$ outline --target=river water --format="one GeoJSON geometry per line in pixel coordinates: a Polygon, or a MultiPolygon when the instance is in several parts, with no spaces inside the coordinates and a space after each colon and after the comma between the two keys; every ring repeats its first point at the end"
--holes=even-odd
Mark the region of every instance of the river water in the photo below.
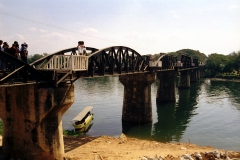
{"type": "Polygon", "coordinates": [[[62,117],[64,130],[71,130],[73,129],[70,122],[85,106],[90,105],[94,106],[94,117],[93,124],[86,135],[93,136],[107,135],[117,137],[123,132],[125,134],[129,137],[131,137],[148,140],[153,140],[163,142],[188,142],[204,146],[210,146],[222,149],[240,151],[240,82],[220,81],[212,81],[209,79],[202,79],[200,82],[192,83],[190,89],[176,89],[176,103],[156,103],[157,81],[152,84],[151,88],[153,120],[153,124],[143,125],[142,126],[136,125],[122,124],[121,118],[122,114],[123,95],[124,87],[119,81],[117,77],[111,76],[113,77],[89,78],[79,79],[74,83],[75,91],[75,102],[62,117]]]}

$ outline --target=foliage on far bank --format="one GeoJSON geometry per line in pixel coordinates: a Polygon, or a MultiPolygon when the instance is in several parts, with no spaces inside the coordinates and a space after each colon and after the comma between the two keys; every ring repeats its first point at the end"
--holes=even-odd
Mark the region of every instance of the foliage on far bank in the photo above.
{"type": "Polygon", "coordinates": [[[192,56],[190,57],[196,58],[200,61],[198,62],[205,62],[207,58],[207,56],[203,53],[199,52],[198,50],[186,49],[183,49],[179,50],[175,52],[170,52],[166,54],[171,55],[175,57],[180,54],[187,55],[192,56]]]}
{"type": "MultiPolygon", "coordinates": [[[[196,58],[201,62],[205,62],[207,58],[207,56],[203,53],[199,52],[198,50],[186,49],[182,49],[175,52],[170,52],[165,54],[170,55],[172,55],[174,57],[178,56],[179,54],[188,55],[194,58],[196,58]]],[[[160,56],[163,53],[158,53],[160,54],[155,54],[151,55],[151,56],[153,60],[157,60],[160,56]]]]}
{"type": "Polygon", "coordinates": [[[28,62],[29,64],[49,54],[45,53],[42,53],[44,54],[35,54],[28,57],[28,62]]]}
{"type": "Polygon", "coordinates": [[[205,65],[206,65],[205,69],[205,73],[207,77],[214,77],[219,76],[223,77],[225,75],[233,77],[239,77],[240,69],[240,51],[236,52],[234,52],[228,55],[226,55],[214,53],[208,56],[207,60],[205,65]]]}

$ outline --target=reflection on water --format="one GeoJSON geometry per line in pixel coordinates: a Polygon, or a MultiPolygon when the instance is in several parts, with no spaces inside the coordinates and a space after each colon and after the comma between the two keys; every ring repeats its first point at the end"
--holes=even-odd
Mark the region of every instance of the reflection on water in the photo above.
{"type": "Polygon", "coordinates": [[[211,81],[208,79],[195,83],[191,83],[190,89],[176,89],[177,93],[176,94],[177,99],[175,103],[156,103],[157,82],[152,84],[152,97],[153,119],[153,123],[146,125],[130,124],[121,122],[123,98],[123,85],[119,82],[118,77],[104,77],[100,78],[79,79],[75,83],[75,101],[71,108],[63,115],[63,129],[71,129],[70,120],[82,110],[86,105],[94,105],[94,124],[87,133],[87,135],[96,136],[102,135],[119,136],[122,132],[130,137],[153,140],[164,142],[179,141],[195,143],[201,145],[208,145],[219,148],[235,150],[240,150],[240,89],[240,83],[232,82],[223,82],[211,81]]]}
{"type": "Polygon", "coordinates": [[[175,139],[177,141],[180,139],[176,137],[178,137],[182,135],[181,131],[180,133],[178,132],[177,134],[177,130],[175,118],[175,103],[166,103],[160,104],[161,103],[157,104],[157,114],[158,120],[157,122],[153,124],[153,128],[152,135],[153,139],[158,141],[165,142],[169,142],[173,140],[171,139],[175,139]]]}
{"type": "Polygon", "coordinates": [[[239,111],[240,111],[240,90],[239,92],[240,86],[240,82],[222,81],[211,81],[211,85],[209,85],[209,89],[207,90],[209,94],[209,95],[213,96],[214,99],[222,99],[223,97],[229,99],[229,100],[235,108],[239,111]]]}
{"type": "Polygon", "coordinates": [[[123,133],[129,137],[132,137],[142,139],[145,137],[149,137],[151,136],[152,124],[147,124],[143,125],[135,124],[130,123],[122,122],[122,133],[123,133]]]}

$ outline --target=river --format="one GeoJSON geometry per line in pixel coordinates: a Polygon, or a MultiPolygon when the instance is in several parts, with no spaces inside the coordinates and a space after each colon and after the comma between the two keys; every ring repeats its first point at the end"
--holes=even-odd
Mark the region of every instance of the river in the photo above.
{"type": "Polygon", "coordinates": [[[148,140],[154,140],[162,142],[188,142],[204,146],[210,146],[221,149],[240,151],[240,82],[220,81],[212,81],[209,79],[202,79],[198,82],[192,83],[190,89],[176,89],[176,103],[156,103],[157,81],[152,84],[151,88],[153,120],[153,124],[143,125],[136,125],[122,124],[121,118],[122,114],[123,95],[124,87],[119,81],[117,77],[113,77],[89,78],[78,79],[74,84],[75,90],[75,102],[62,117],[64,130],[73,130],[70,120],[76,116],[85,106],[90,105],[94,106],[94,117],[93,124],[86,135],[93,136],[107,135],[117,137],[123,132],[125,134],[130,137],[148,140]]]}

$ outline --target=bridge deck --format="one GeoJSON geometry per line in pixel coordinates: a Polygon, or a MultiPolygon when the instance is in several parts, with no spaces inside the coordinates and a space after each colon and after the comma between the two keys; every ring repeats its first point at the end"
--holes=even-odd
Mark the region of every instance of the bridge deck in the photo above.
{"type": "Polygon", "coordinates": [[[198,61],[195,59],[193,59],[189,56],[183,55],[176,57],[166,55],[162,56],[156,61],[150,61],[150,56],[143,56],[138,53],[134,50],[130,48],[122,46],[114,46],[99,50],[94,48],[87,47],[87,56],[80,55],[76,55],[76,47],[63,50],[57,52],[46,56],[36,61],[29,65],[14,57],[6,53],[1,51],[0,58],[1,63],[13,67],[9,69],[4,71],[3,70],[7,68],[0,68],[0,84],[11,82],[17,83],[21,81],[25,83],[28,81],[45,82],[50,82],[56,85],[56,86],[60,83],[64,83],[68,82],[73,83],[77,79],[82,77],[105,76],[125,74],[133,74],[141,72],[150,72],[158,70],[164,71],[173,70],[181,71],[195,69],[202,66],[198,66],[198,61]]]}

